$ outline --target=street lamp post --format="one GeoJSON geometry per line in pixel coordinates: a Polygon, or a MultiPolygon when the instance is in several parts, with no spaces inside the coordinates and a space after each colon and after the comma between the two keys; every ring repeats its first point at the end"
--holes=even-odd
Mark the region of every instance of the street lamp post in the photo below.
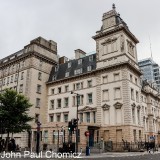
{"type": "Polygon", "coordinates": [[[79,107],[78,101],[78,97],[82,95],[79,95],[81,94],[75,93],[72,91],[71,90],[71,94],[75,94],[76,95],[77,103],[77,110],[76,117],[77,121],[76,134],[76,149],[75,153],[78,153],[78,105],[79,107]]]}
{"type": "Polygon", "coordinates": [[[38,120],[37,125],[37,138],[36,149],[36,153],[39,154],[40,148],[40,128],[41,124],[38,120]]]}

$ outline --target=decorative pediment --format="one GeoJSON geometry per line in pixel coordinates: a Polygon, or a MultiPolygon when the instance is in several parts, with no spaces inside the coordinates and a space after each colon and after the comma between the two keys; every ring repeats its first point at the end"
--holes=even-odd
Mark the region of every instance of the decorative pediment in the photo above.
{"type": "Polygon", "coordinates": [[[119,102],[116,102],[113,106],[117,109],[121,109],[121,108],[123,104],[119,102]]]}
{"type": "Polygon", "coordinates": [[[136,104],[134,102],[131,106],[133,107],[131,108],[135,108],[136,106],[136,104]]]}
{"type": "Polygon", "coordinates": [[[105,44],[110,43],[118,39],[116,38],[118,37],[112,37],[114,38],[110,38],[106,39],[103,43],[100,44],[105,45],[107,45],[105,44]]]}
{"type": "Polygon", "coordinates": [[[92,112],[98,110],[94,107],[85,106],[85,107],[77,111],[80,112],[92,112]]]}
{"type": "Polygon", "coordinates": [[[104,110],[109,110],[110,106],[108,104],[104,104],[102,107],[103,110],[106,111],[104,110]]]}

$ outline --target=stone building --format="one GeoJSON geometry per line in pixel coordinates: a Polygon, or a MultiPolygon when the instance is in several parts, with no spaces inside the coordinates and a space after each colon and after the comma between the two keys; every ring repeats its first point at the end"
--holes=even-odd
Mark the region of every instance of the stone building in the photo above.
{"type": "MultiPolygon", "coordinates": [[[[51,68],[54,65],[58,62],[57,51],[57,44],[53,41],[48,41],[40,37],[38,37],[30,42],[30,44],[26,45],[23,49],[0,60],[0,87],[2,92],[5,88],[9,88],[14,89],[20,93],[21,93],[27,96],[33,105],[30,110],[29,115],[35,118],[35,121],[31,122],[32,127],[36,123],[34,122],[38,120],[42,123],[46,123],[46,113],[47,109],[46,104],[46,96],[47,98],[46,90],[46,86],[45,82],[48,80],[51,68]]],[[[31,141],[31,132],[28,133],[16,134],[15,133],[14,137],[16,141],[22,148],[30,146],[31,144],[30,139],[31,141]]]]}
{"type": "MultiPolygon", "coordinates": [[[[151,85],[146,82],[141,83],[140,78],[142,74],[138,65],[136,45],[139,42],[136,37],[132,34],[127,25],[116,11],[114,4],[112,10],[103,14],[102,21],[102,26],[93,38],[96,43],[96,54],[88,55],[80,49],[75,50],[75,59],[69,60],[65,57],[58,57],[56,43],[52,41],[47,41],[42,38],[38,38],[34,40],[21,51],[2,59],[0,64],[1,74],[1,84],[2,90],[6,87],[13,87],[17,86],[17,90],[28,96],[33,105],[30,114],[41,122],[41,146],[48,145],[48,149],[54,149],[60,146],[64,142],[68,142],[68,121],[76,117],[76,110],[77,100],[76,94],[79,94],[78,99],[78,104],[79,130],[78,134],[79,140],[79,148],[82,147],[84,149],[87,143],[92,146],[102,140],[105,141],[111,140],[114,142],[122,142],[122,139],[129,142],[145,141],[149,141],[151,137],[155,137],[156,142],[158,141],[160,100],[158,91],[154,89],[151,85]],[[12,76],[16,77],[16,74],[19,80],[11,83],[12,76]],[[88,138],[84,135],[85,131],[89,131],[90,135],[88,138]],[[57,135],[58,130],[60,134],[59,141],[57,135]],[[72,90],[75,94],[70,94],[72,90]],[[15,66],[19,68],[16,70],[15,66]]],[[[36,123],[32,122],[32,130],[28,138],[29,141],[23,142],[23,146],[27,146],[27,142],[29,147],[35,148],[36,144],[36,123]]],[[[75,135],[71,136],[74,142],[75,135]]]]}
{"type": "Polygon", "coordinates": [[[84,148],[88,142],[90,146],[92,146],[102,140],[107,141],[110,139],[114,142],[122,142],[122,139],[129,142],[145,141],[149,141],[151,137],[155,137],[156,142],[158,141],[159,121],[159,111],[160,107],[159,100],[159,94],[157,90],[153,89],[151,85],[146,82],[142,84],[140,78],[142,74],[138,65],[136,45],[139,42],[136,37],[132,34],[127,25],[116,11],[114,4],[112,10],[103,14],[102,21],[102,26],[93,38],[96,42],[96,54],[94,54],[87,56],[85,52],[79,49],[75,51],[75,60],[65,61],[63,56],[60,63],[53,67],[47,84],[48,92],[47,104],[48,108],[48,124],[46,124],[45,133],[45,142],[50,145],[57,144],[57,140],[54,132],[61,131],[65,131],[64,138],[62,135],[62,142],[67,140],[68,133],[67,122],[73,118],[76,118],[76,96],[70,92],[72,92],[80,94],[78,101],[79,109],[78,107],[79,125],[79,147],[84,148]],[[89,131],[90,135],[88,139],[84,135],[85,131],[89,131]],[[47,128],[48,125],[51,128],[47,128]]]}

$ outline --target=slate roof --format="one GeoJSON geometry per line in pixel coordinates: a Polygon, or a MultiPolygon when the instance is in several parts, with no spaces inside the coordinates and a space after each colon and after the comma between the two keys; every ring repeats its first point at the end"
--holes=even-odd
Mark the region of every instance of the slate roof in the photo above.
{"type": "Polygon", "coordinates": [[[64,79],[65,78],[69,78],[75,76],[76,76],[75,74],[75,70],[83,68],[82,69],[82,73],[78,74],[76,75],[81,75],[87,73],[88,73],[94,70],[96,70],[96,54],[91,54],[93,55],[86,56],[79,59],[82,59],[82,64],[78,64],[78,59],[71,60],[63,64],[60,64],[56,66],[52,67],[52,68],[48,82],[50,82],[64,79]],[[69,72],[69,76],[67,77],[65,77],[65,73],[68,72],[69,72]],[[87,69],[88,66],[91,66],[91,71],[89,71],[87,69]],[[93,60],[91,61],[90,62],[89,57],[90,57],[93,56],[93,60]],[[68,67],[68,63],[71,63],[71,67],[68,67]],[[55,68],[58,67],[57,70],[57,72],[55,68]],[[54,76],[55,78],[55,79],[53,78],[54,76]]]}

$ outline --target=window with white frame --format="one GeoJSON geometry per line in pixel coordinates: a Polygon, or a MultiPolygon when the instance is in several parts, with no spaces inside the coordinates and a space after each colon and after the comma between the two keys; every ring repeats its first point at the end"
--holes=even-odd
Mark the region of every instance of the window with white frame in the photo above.
{"type": "Polygon", "coordinates": [[[50,100],[50,109],[54,109],[54,100],[50,100]]]}
{"type": "Polygon", "coordinates": [[[118,87],[114,89],[115,99],[120,99],[121,97],[121,92],[120,87],[118,87]]]}
{"type": "Polygon", "coordinates": [[[114,81],[116,81],[120,80],[120,74],[119,73],[115,73],[114,76],[114,81]]]}
{"type": "Polygon", "coordinates": [[[88,95],[88,104],[92,104],[93,103],[92,94],[93,93],[86,94],[88,95]]]}
{"type": "Polygon", "coordinates": [[[65,98],[64,99],[64,107],[68,107],[69,105],[69,98],[67,97],[65,98]]]}
{"type": "Polygon", "coordinates": [[[59,114],[56,115],[57,121],[58,122],[62,121],[61,120],[61,115],[59,114]]]}
{"type": "Polygon", "coordinates": [[[7,84],[9,84],[10,78],[9,76],[7,79],[7,84]]]}
{"type": "Polygon", "coordinates": [[[66,72],[65,75],[65,77],[69,77],[69,72],[66,72]]]}
{"type": "Polygon", "coordinates": [[[44,143],[48,143],[48,131],[46,131],[48,130],[44,131],[44,143]]]}
{"type": "Polygon", "coordinates": [[[15,80],[13,81],[17,82],[18,78],[18,74],[15,75],[15,80]]]}
{"type": "Polygon", "coordinates": [[[103,76],[103,83],[108,83],[108,76],[103,76]]]}
{"type": "Polygon", "coordinates": [[[61,93],[61,87],[58,87],[58,93],[61,93]]]}
{"type": "Polygon", "coordinates": [[[65,113],[64,116],[64,122],[68,122],[68,114],[65,113]]]}
{"type": "Polygon", "coordinates": [[[92,70],[92,66],[90,65],[91,66],[87,66],[87,71],[91,71],[92,70]]]}
{"type": "Polygon", "coordinates": [[[58,66],[55,66],[55,72],[59,71],[58,70],[58,66]]]}
{"type": "Polygon", "coordinates": [[[88,80],[87,82],[87,86],[90,87],[92,87],[92,80],[88,80]]]}
{"type": "Polygon", "coordinates": [[[61,99],[57,99],[57,108],[61,108],[61,99]]]}
{"type": "Polygon", "coordinates": [[[139,94],[137,90],[136,93],[136,102],[139,102],[139,94]]]}
{"type": "Polygon", "coordinates": [[[93,55],[91,55],[90,54],[89,59],[90,62],[93,61],[93,55]]]}
{"type": "Polygon", "coordinates": [[[21,72],[21,80],[25,79],[24,78],[24,72],[21,72]]]}
{"type": "Polygon", "coordinates": [[[42,80],[42,73],[40,72],[38,72],[38,80],[42,80]]]}
{"type": "Polygon", "coordinates": [[[89,123],[90,123],[90,112],[86,112],[86,122],[89,123]]]}
{"type": "Polygon", "coordinates": [[[81,113],[79,114],[80,118],[80,122],[83,122],[83,113],[81,113]]]}
{"type": "Polygon", "coordinates": [[[54,120],[54,116],[52,115],[49,116],[50,122],[53,122],[54,120]]]}
{"type": "Polygon", "coordinates": [[[68,68],[72,67],[71,66],[71,62],[68,62],[68,68]]]}
{"type": "Polygon", "coordinates": [[[78,61],[78,65],[82,64],[82,59],[79,59],[78,61]]]}
{"type": "Polygon", "coordinates": [[[69,90],[69,85],[66,85],[65,88],[65,92],[68,92],[69,90]]]}
{"type": "Polygon", "coordinates": [[[56,80],[56,76],[53,76],[52,79],[53,81],[56,80]]]}
{"type": "Polygon", "coordinates": [[[75,70],[74,73],[75,75],[83,73],[82,72],[82,68],[75,70]]]}
{"type": "Polygon", "coordinates": [[[54,94],[55,90],[56,89],[51,89],[51,94],[54,94]]]}
{"type": "Polygon", "coordinates": [[[40,95],[41,91],[41,85],[38,84],[37,87],[37,93],[39,93],[40,95]]]}
{"type": "Polygon", "coordinates": [[[103,90],[103,101],[108,101],[109,99],[109,90],[107,89],[105,90],[103,90]]]}
{"type": "Polygon", "coordinates": [[[131,99],[134,100],[134,89],[131,88],[131,99]]]}
{"type": "Polygon", "coordinates": [[[40,105],[40,98],[36,98],[36,107],[38,107],[39,109],[40,105]]]}
{"type": "Polygon", "coordinates": [[[23,93],[23,84],[20,84],[19,91],[19,93],[23,93]]]}

